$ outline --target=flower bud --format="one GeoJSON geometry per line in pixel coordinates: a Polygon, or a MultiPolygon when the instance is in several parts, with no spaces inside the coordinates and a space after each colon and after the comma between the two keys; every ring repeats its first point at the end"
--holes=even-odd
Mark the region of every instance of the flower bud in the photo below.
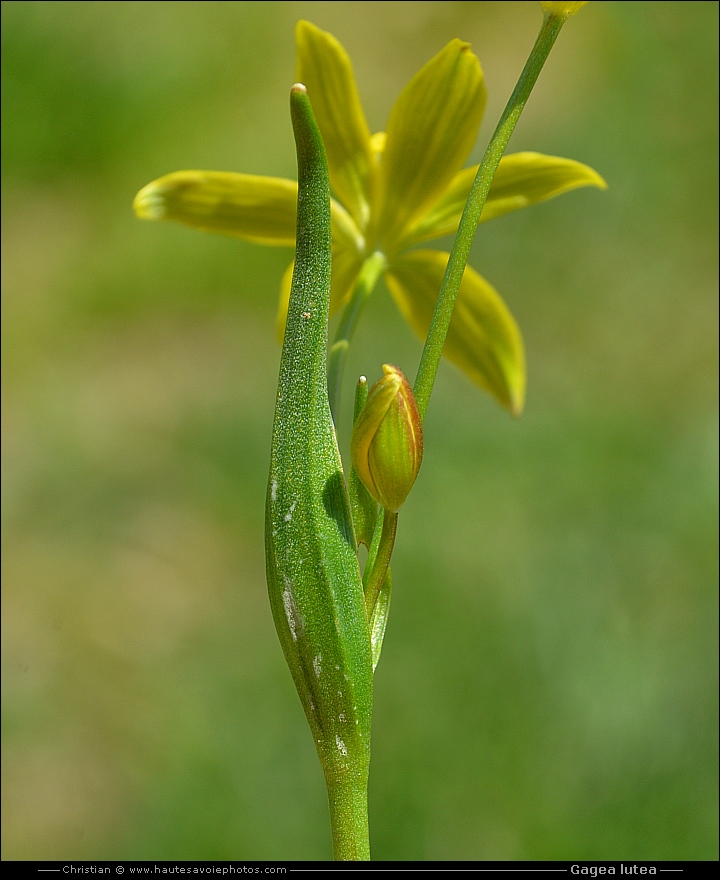
{"type": "Polygon", "coordinates": [[[587,2],[587,0],[583,2],[545,2],[545,0],[540,0],[544,12],[554,15],[558,15],[568,17],[577,13],[587,2]]]}
{"type": "Polygon", "coordinates": [[[374,499],[389,511],[396,512],[402,506],[416,479],[423,455],[422,423],[412,391],[406,376],[397,367],[385,364],[383,368],[384,376],[371,388],[365,405],[355,422],[351,442],[351,454],[354,467],[360,479],[374,499]]]}

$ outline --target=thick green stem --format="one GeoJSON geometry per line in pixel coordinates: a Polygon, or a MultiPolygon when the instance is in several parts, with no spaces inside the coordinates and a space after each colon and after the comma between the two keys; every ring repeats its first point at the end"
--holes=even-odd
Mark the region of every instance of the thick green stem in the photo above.
{"type": "Polygon", "coordinates": [[[366,300],[372,292],[386,266],[386,258],[382,252],[377,251],[365,260],[357,280],[353,293],[342,314],[335,338],[330,350],[328,360],[328,394],[333,418],[336,422],[339,405],[344,369],[351,339],[366,300]]]}
{"type": "Polygon", "coordinates": [[[398,513],[383,509],[382,529],[376,553],[373,558],[371,554],[367,562],[372,565],[369,577],[365,584],[365,598],[368,620],[372,619],[373,612],[388,569],[394,545],[397,529],[398,513]]]}
{"type": "Polygon", "coordinates": [[[483,157],[461,218],[420,362],[414,388],[414,393],[420,414],[424,418],[435,379],[457,296],[475,233],[493,178],[512,133],[544,64],[566,18],[561,15],[547,14],[528,60],[483,157]]]}
{"type": "Polygon", "coordinates": [[[367,773],[363,775],[345,774],[335,777],[326,776],[331,823],[334,861],[370,860],[370,851],[368,817],[367,794],[368,779],[367,773]]]}

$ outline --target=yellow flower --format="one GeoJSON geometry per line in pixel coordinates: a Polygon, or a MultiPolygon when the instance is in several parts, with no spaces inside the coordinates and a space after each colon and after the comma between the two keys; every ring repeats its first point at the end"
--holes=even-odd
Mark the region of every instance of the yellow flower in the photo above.
{"type": "MultiPolygon", "coordinates": [[[[296,28],[297,79],[306,85],[326,147],[332,190],[333,252],[331,313],[348,303],[364,266],[379,266],[400,312],[421,338],[425,338],[449,255],[444,251],[416,248],[426,242],[455,232],[478,166],[462,168],[474,144],[485,106],[485,85],[480,63],[467,44],[455,39],[426,64],[405,87],[390,114],[386,132],[371,135],[361,105],[349,57],[335,37],[302,20],[296,28]]],[[[236,236],[256,243],[294,246],[297,184],[290,180],[226,172],[179,171],[148,184],[138,194],[133,205],[138,216],[149,219],[171,219],[205,230],[236,236]]],[[[468,265],[463,280],[443,354],[511,411],[519,413],[524,403],[525,371],[522,337],[514,319],[495,289],[468,265]]],[[[588,166],[571,160],[529,152],[506,155],[500,163],[481,218],[482,222],[583,186],[606,187],[602,178],[588,166]]],[[[279,325],[284,327],[292,265],[282,278],[279,325]]]]}

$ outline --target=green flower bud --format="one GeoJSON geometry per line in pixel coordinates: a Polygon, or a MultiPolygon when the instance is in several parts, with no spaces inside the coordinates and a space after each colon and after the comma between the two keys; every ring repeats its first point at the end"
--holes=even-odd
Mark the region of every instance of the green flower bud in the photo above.
{"type": "Polygon", "coordinates": [[[383,368],[384,376],[371,388],[365,405],[355,423],[351,441],[351,454],[354,467],[360,479],[374,499],[389,511],[396,512],[402,506],[416,479],[423,456],[423,442],[421,418],[408,380],[397,367],[385,364],[383,368]]]}
{"type": "Polygon", "coordinates": [[[545,13],[566,17],[566,18],[576,14],[583,6],[587,4],[587,0],[583,0],[583,2],[544,2],[544,0],[540,0],[543,9],[545,13]]]}

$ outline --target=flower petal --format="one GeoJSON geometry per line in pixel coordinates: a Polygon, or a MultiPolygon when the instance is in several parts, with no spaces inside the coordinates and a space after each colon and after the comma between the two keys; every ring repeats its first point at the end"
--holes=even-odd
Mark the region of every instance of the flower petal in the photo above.
{"type": "MultiPolygon", "coordinates": [[[[333,245],[330,303],[330,315],[334,314],[347,302],[353,291],[362,266],[362,258],[355,250],[346,248],[341,245],[333,245]]],[[[279,343],[283,340],[287,315],[294,262],[286,270],[281,281],[279,302],[276,318],[276,331],[279,343]]]]}
{"type": "MultiPolygon", "coordinates": [[[[464,371],[471,380],[495,396],[498,401],[516,415],[522,411],[525,391],[525,362],[522,338],[514,318],[495,289],[468,265],[465,270],[443,354],[464,371]]],[[[400,310],[415,332],[422,338],[426,337],[449,256],[446,252],[423,250],[408,253],[393,262],[386,274],[388,286],[400,310]]]]}
{"type": "Polygon", "coordinates": [[[178,171],[160,178],[147,185],[137,194],[133,206],[137,215],[146,219],[165,219],[174,220],[199,229],[230,235],[258,243],[277,245],[294,245],[296,232],[297,184],[291,180],[225,172],[203,171],[178,171]]]}
{"type": "MultiPolygon", "coordinates": [[[[531,152],[521,152],[507,155],[502,158],[492,183],[480,222],[484,222],[508,213],[552,198],[579,187],[594,186],[603,189],[607,188],[607,184],[599,174],[587,165],[573,160],[531,152]]],[[[462,170],[456,176],[443,196],[404,238],[402,243],[404,247],[455,232],[479,166],[474,166],[462,170]]]]}
{"type": "MultiPolygon", "coordinates": [[[[229,235],[257,243],[280,246],[294,246],[296,236],[297,182],[286,179],[226,172],[204,171],[182,171],[169,174],[148,184],[136,196],[133,205],[136,214],[143,219],[163,219],[174,220],[201,230],[229,235]]],[[[352,219],[340,204],[332,200],[332,223],[333,239],[359,250],[364,246],[364,242],[352,219]]]]}
{"type": "Polygon", "coordinates": [[[364,231],[369,219],[373,169],[373,160],[370,144],[370,134],[358,93],[350,60],[342,45],[333,35],[321,30],[309,22],[301,20],[296,27],[297,63],[297,79],[306,86],[325,145],[329,166],[331,185],[336,195],[348,209],[360,229],[364,231]]]}
{"type": "Polygon", "coordinates": [[[333,246],[330,307],[331,316],[341,309],[347,302],[352,294],[363,264],[363,258],[354,251],[341,246],[333,246]]]}
{"type": "Polygon", "coordinates": [[[381,165],[381,189],[382,211],[377,232],[385,247],[397,241],[403,230],[411,224],[438,199],[464,164],[475,141],[484,110],[486,94],[483,74],[478,59],[470,50],[469,44],[456,39],[452,41],[422,68],[403,90],[390,115],[387,130],[387,141],[381,165]]]}
{"type": "Polygon", "coordinates": [[[284,337],[288,311],[291,286],[294,269],[294,259],[283,273],[280,286],[280,295],[276,317],[276,332],[278,340],[282,345],[284,337]]]}

